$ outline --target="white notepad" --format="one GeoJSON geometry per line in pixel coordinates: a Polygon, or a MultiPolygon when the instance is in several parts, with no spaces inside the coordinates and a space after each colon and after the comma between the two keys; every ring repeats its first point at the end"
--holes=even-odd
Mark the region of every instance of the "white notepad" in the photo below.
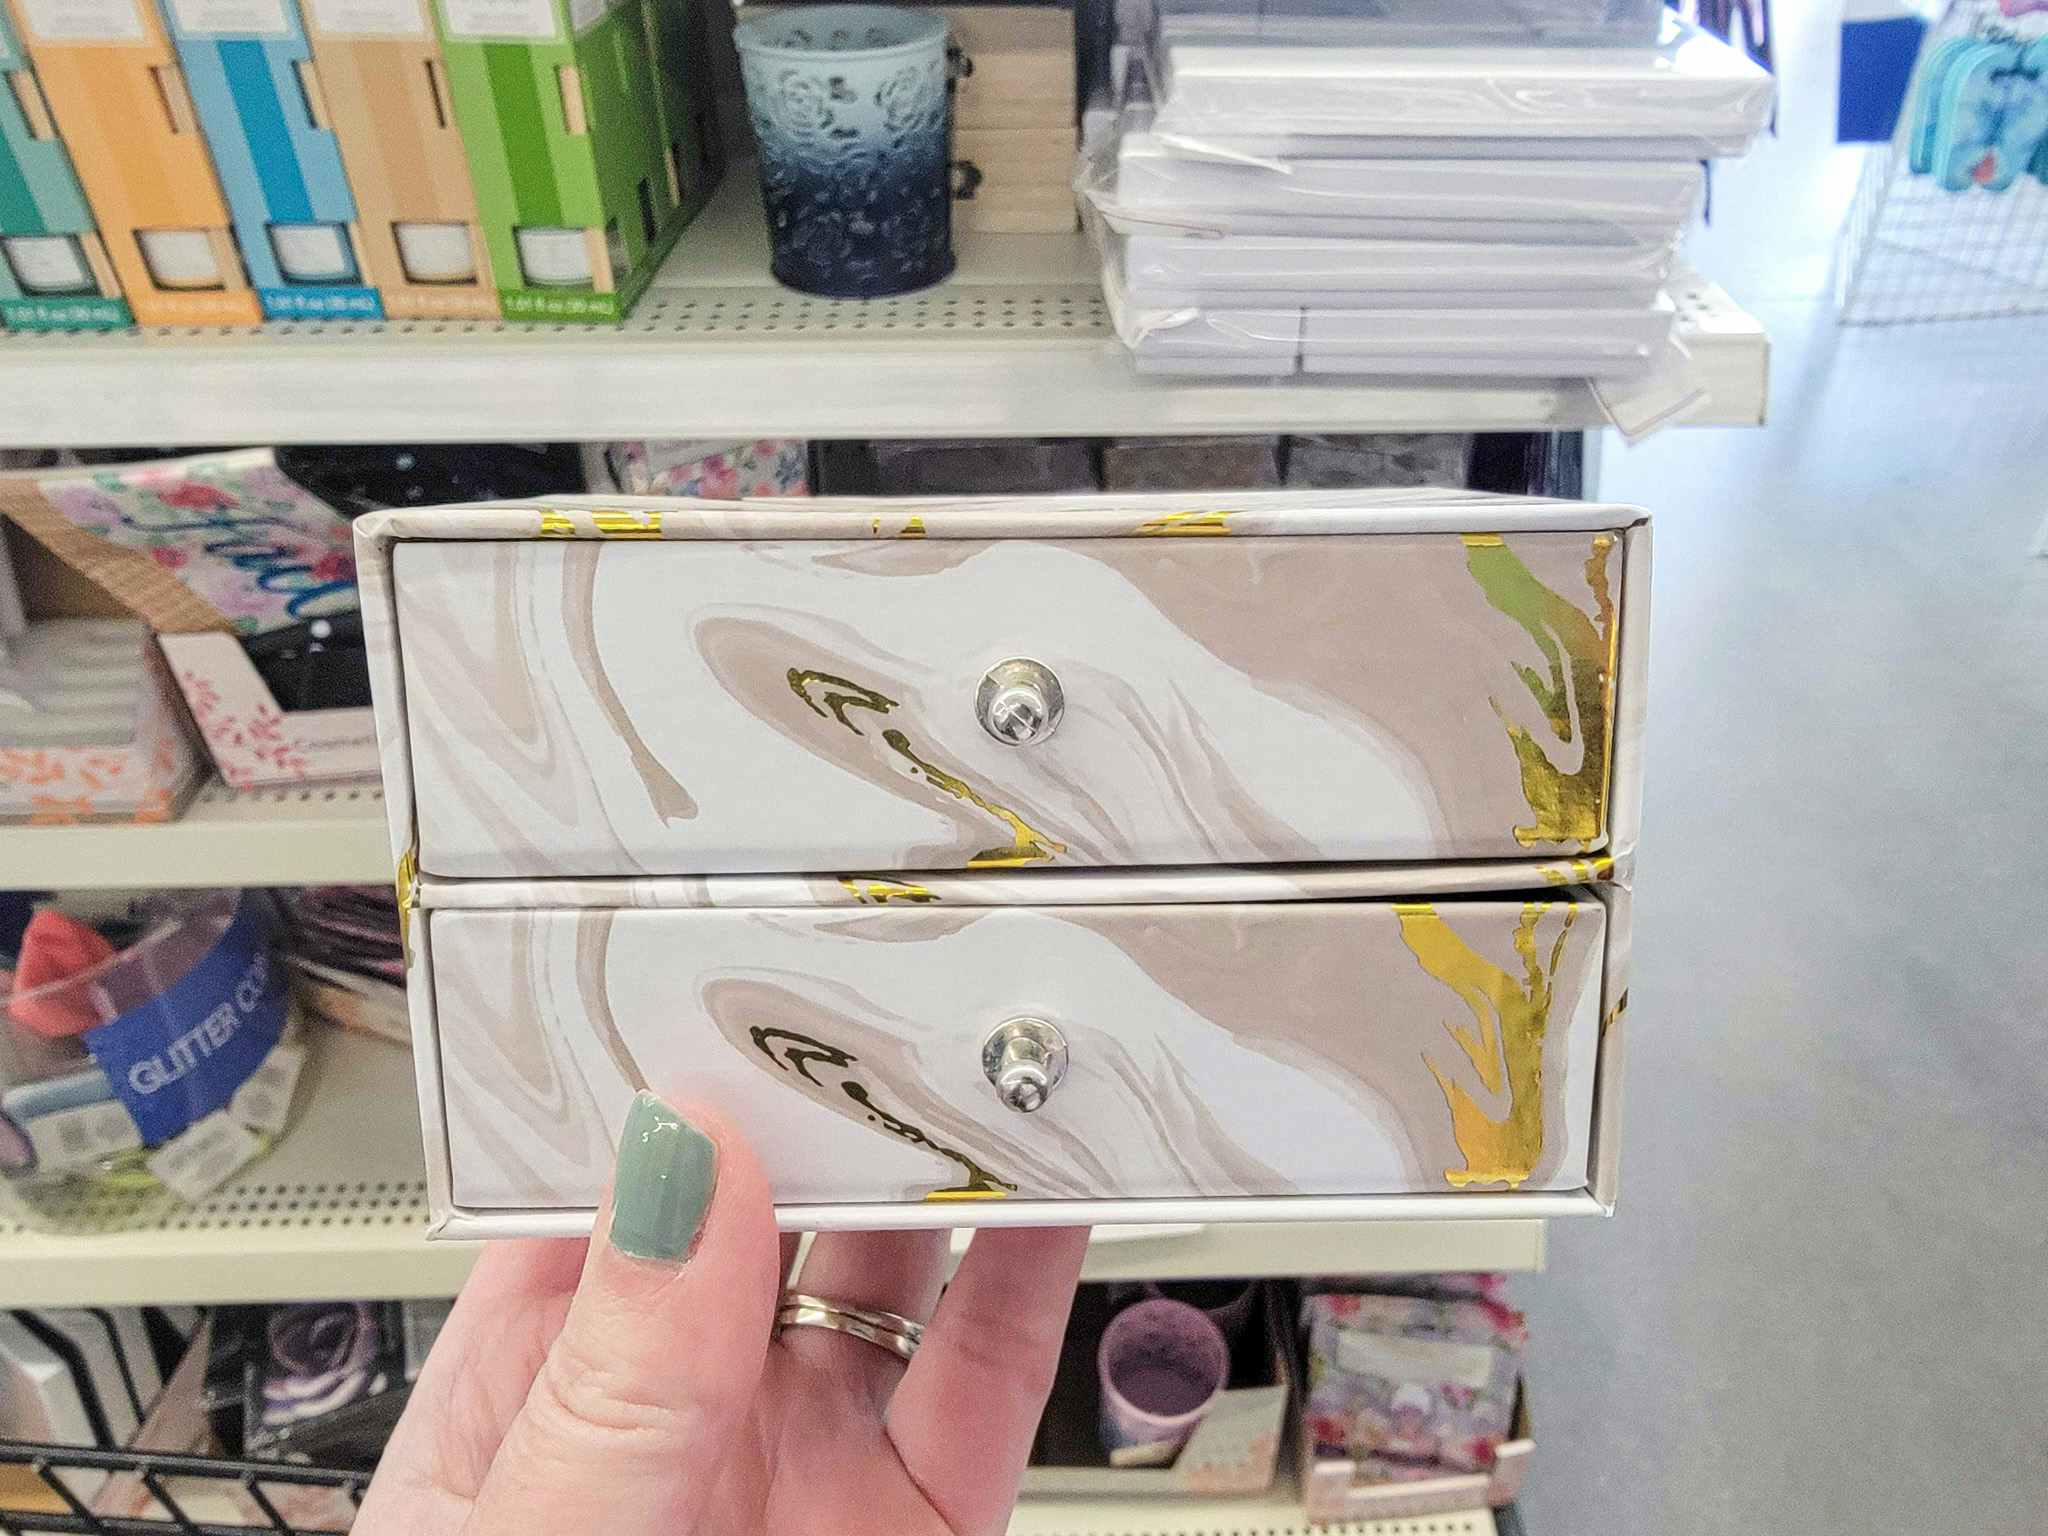
{"type": "Polygon", "coordinates": [[[1158,132],[1172,134],[1319,136],[1439,140],[1653,140],[1701,156],[1742,154],[1767,123],[1773,98],[1772,78],[1742,52],[1672,17],[1655,47],[1550,49],[1306,46],[1162,24],[1154,53],[1158,132]]]}
{"type": "Polygon", "coordinates": [[[1649,309],[1660,291],[1675,258],[1675,241],[1659,247],[1543,245],[1236,236],[1210,237],[1163,234],[1108,236],[1128,296],[1139,305],[1298,304],[1303,307],[1551,309],[1649,309]]]}

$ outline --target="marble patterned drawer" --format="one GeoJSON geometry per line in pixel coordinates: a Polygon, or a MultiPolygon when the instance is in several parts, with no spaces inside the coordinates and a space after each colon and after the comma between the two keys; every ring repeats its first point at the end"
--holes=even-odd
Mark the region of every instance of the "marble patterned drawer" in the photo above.
{"type": "Polygon", "coordinates": [[[457,537],[402,537],[386,545],[404,704],[382,727],[407,753],[422,872],[460,879],[1483,859],[1627,852],[1633,837],[1634,719],[1647,581],[1647,529],[1630,509],[1414,491],[1250,494],[1221,507],[1181,497],[1061,498],[1005,503],[815,502],[778,520],[772,509],[726,519],[679,504],[523,512],[528,537],[475,537],[476,514],[440,513],[457,537]],[[1019,748],[994,739],[976,716],[981,679],[1015,656],[1041,663],[1059,682],[1065,713],[1050,737],[1019,748]]]}
{"type": "Polygon", "coordinates": [[[1611,924],[1602,896],[1574,889],[1541,897],[981,907],[942,905],[738,909],[432,910],[425,921],[451,1208],[488,1221],[497,1213],[588,1212],[602,1192],[626,1104],[639,1086],[721,1106],[747,1127],[787,1221],[831,1226],[852,1207],[894,1207],[899,1222],[976,1222],[1014,1203],[1069,1220],[1111,1219],[1096,1202],[1263,1202],[1283,1207],[1338,1198],[1491,1191],[1580,1192],[1587,1186],[1611,924]],[[1068,1051],[1065,1073],[1033,1114],[1006,1107],[984,1071],[984,1039],[1017,1016],[1050,1022],[1068,1051]]]}
{"type": "Polygon", "coordinates": [[[375,513],[357,521],[359,565],[401,905],[434,1230],[455,1237],[587,1231],[626,1103],[638,1085],[716,1102],[738,1117],[765,1160],[788,1228],[1563,1215],[1614,1202],[1648,577],[1648,523],[1632,508],[1408,490],[722,503],[615,499],[375,513]],[[1020,748],[994,739],[977,710],[983,675],[1018,656],[1056,673],[1066,706],[1055,732],[1020,748]],[[1066,1073],[1033,1113],[1008,1107],[984,1059],[998,1026],[1028,1017],[1057,1033],[1066,1073]]]}

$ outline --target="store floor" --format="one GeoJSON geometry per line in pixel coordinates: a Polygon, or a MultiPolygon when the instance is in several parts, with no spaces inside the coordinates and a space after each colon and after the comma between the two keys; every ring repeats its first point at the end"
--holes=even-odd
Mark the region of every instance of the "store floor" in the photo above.
{"type": "Polygon", "coordinates": [[[1771,427],[1762,432],[1671,432],[1607,457],[1601,494],[1656,511],[1647,798],[1639,867],[1622,1208],[1612,1222],[1553,1222],[1550,1270],[1523,1283],[1536,1337],[1532,1406],[1539,1455],[1524,1511],[1534,1536],[1716,1536],[1720,1533],[2038,1536],[2048,1519],[2048,1325],[2048,666],[2048,559],[2028,555],[2048,509],[2048,414],[2037,385],[2048,320],[1840,331],[1811,303],[1753,302],[1777,342],[1771,427]]]}

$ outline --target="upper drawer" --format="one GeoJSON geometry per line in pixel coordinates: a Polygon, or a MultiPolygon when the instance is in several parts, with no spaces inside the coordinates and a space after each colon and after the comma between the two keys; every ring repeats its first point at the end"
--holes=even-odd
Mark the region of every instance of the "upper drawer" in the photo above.
{"type": "MultiPolygon", "coordinates": [[[[1625,554],[1644,532],[1611,530],[968,539],[405,540],[391,551],[420,869],[447,877],[873,871],[1482,858],[1626,849],[1625,817],[1610,829],[1623,679],[1619,648],[1642,583],[1624,579],[1625,554]],[[1017,747],[984,729],[985,676],[1014,657],[1038,663],[1031,686],[1056,681],[1063,711],[1050,735],[1017,747]]],[[[1529,504],[1465,499],[1475,520],[1506,507],[1529,522],[1529,504]]]]}

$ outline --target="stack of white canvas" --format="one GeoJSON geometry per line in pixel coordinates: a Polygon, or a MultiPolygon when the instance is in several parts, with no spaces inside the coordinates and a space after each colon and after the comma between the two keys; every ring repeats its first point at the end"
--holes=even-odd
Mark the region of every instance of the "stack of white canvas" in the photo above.
{"type": "Polygon", "coordinates": [[[1266,375],[1346,373],[1617,377],[1646,368],[1666,345],[1675,311],[1662,291],[1682,232],[1699,201],[1703,158],[1742,153],[1770,116],[1771,79],[1739,52],[1637,0],[1162,0],[1156,17],[1125,16],[1146,41],[1119,54],[1119,99],[1096,111],[1084,187],[1104,252],[1104,282],[1120,331],[1144,371],[1266,375]]]}

